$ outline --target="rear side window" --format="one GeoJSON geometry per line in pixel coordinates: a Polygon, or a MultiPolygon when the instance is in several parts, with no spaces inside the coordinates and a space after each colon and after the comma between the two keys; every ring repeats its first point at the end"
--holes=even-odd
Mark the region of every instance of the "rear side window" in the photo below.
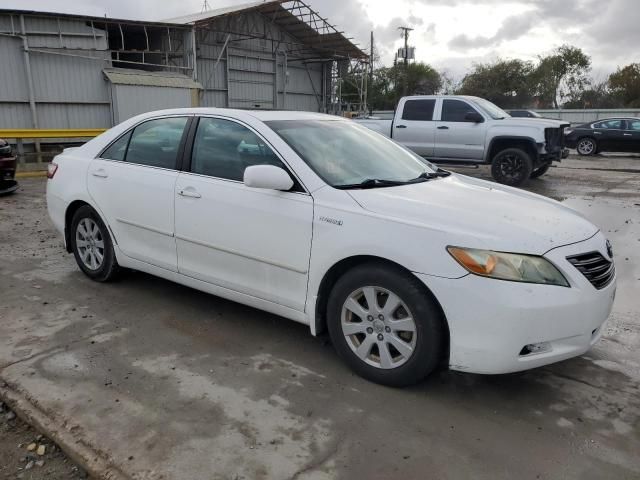
{"type": "Polygon", "coordinates": [[[243,181],[245,169],[250,166],[259,165],[272,165],[287,170],[284,165],[270,148],[252,131],[240,124],[226,120],[214,118],[200,118],[193,146],[191,165],[191,172],[219,178],[238,181],[243,181]]]}
{"type": "Polygon", "coordinates": [[[593,126],[597,129],[622,129],[622,120],[608,120],[610,121],[606,121],[600,122],[593,126]]]}
{"type": "Polygon", "coordinates": [[[465,120],[465,116],[469,113],[477,113],[475,109],[465,102],[460,100],[445,100],[443,101],[442,116],[442,121],[455,122],[469,122],[469,120],[465,120]]]}
{"type": "Polygon", "coordinates": [[[127,149],[131,135],[131,132],[128,132],[117,140],[102,153],[101,158],[113,160],[124,161],[125,159],[127,149]]]}
{"type": "Polygon", "coordinates": [[[640,131],[640,120],[630,120],[626,122],[628,123],[628,129],[631,130],[640,131]]]}
{"type": "Polygon", "coordinates": [[[405,102],[402,117],[403,120],[424,121],[433,121],[433,114],[435,106],[435,100],[431,99],[431,100],[426,99],[424,100],[409,100],[405,102]]]}
{"type": "Polygon", "coordinates": [[[126,154],[125,161],[143,165],[172,169],[176,168],[176,161],[181,141],[187,121],[187,117],[173,117],[153,120],[138,125],[133,131],[126,154]]]}

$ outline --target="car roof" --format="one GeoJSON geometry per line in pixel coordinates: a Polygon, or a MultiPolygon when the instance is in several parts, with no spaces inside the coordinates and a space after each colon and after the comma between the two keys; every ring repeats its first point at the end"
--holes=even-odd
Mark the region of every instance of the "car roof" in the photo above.
{"type": "Polygon", "coordinates": [[[247,119],[250,117],[263,121],[282,120],[348,120],[342,117],[312,112],[298,111],[262,110],[250,110],[219,108],[195,108],[190,108],[168,109],[148,112],[138,117],[141,118],[150,118],[167,115],[194,115],[213,115],[230,116],[239,119],[247,119]]]}

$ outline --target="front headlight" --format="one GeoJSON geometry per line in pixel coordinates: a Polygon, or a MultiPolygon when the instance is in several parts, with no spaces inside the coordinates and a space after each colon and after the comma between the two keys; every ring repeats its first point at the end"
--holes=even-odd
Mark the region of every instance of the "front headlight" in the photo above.
{"type": "Polygon", "coordinates": [[[573,129],[569,128],[568,128],[564,130],[564,134],[566,135],[570,135],[573,131],[573,129]]]}
{"type": "Polygon", "coordinates": [[[446,248],[454,259],[468,271],[476,275],[510,281],[562,286],[569,287],[568,283],[560,271],[551,263],[542,257],[532,255],[516,254],[450,246],[446,248]]]}

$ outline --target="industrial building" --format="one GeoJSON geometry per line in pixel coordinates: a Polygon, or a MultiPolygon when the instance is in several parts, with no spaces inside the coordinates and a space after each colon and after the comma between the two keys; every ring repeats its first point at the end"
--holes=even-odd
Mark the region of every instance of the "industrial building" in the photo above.
{"type": "MultiPolygon", "coordinates": [[[[204,12],[161,22],[138,21],[30,11],[0,10],[0,129],[54,129],[107,128],[141,112],[165,108],[190,106],[302,110],[338,113],[348,104],[341,96],[341,83],[349,71],[366,71],[367,55],[340,31],[301,0],[274,0],[247,4],[204,12]]],[[[358,98],[347,101],[360,105],[365,101],[366,87],[363,74],[358,98]]]]}

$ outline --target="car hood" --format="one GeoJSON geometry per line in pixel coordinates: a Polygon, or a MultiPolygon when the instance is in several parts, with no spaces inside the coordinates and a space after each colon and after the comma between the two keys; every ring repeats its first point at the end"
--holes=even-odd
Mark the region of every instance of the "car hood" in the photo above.
{"type": "Polygon", "coordinates": [[[570,124],[565,121],[551,119],[541,118],[531,118],[513,117],[509,117],[499,121],[505,123],[506,125],[511,126],[525,127],[536,126],[542,128],[558,128],[561,126],[567,126],[570,124]]]}
{"type": "Polygon", "coordinates": [[[445,237],[448,244],[501,251],[535,254],[540,255],[554,248],[588,239],[598,232],[598,228],[573,210],[555,201],[517,189],[460,175],[453,174],[448,177],[415,184],[386,188],[351,190],[347,191],[362,208],[393,220],[418,225],[445,237]]]}

